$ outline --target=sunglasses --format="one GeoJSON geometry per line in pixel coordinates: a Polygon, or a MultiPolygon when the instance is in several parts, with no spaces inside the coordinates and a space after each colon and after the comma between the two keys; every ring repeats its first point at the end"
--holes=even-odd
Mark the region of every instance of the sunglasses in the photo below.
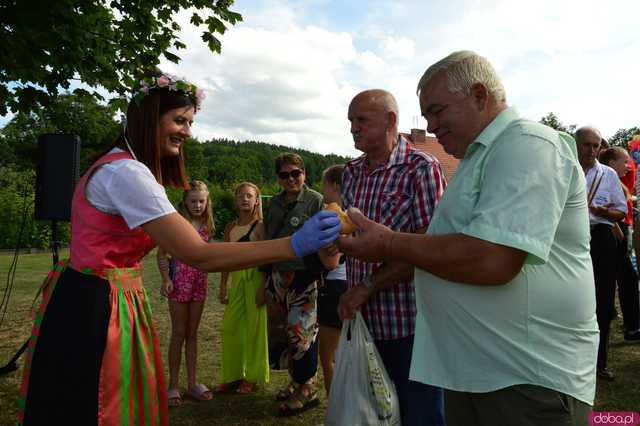
{"type": "Polygon", "coordinates": [[[286,171],[280,172],[277,173],[278,177],[283,180],[287,180],[290,176],[294,178],[295,179],[299,177],[303,172],[303,171],[299,169],[295,169],[287,173],[286,171]]]}

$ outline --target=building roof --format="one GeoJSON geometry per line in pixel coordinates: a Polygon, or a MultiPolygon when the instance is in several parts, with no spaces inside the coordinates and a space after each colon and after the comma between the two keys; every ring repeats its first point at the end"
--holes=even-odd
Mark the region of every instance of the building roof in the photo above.
{"type": "Polygon", "coordinates": [[[442,146],[435,137],[427,136],[425,130],[421,129],[411,129],[411,133],[400,133],[410,141],[412,146],[416,149],[426,153],[430,154],[438,159],[445,173],[445,174],[448,181],[454,174],[459,164],[459,160],[445,152],[442,146]]]}

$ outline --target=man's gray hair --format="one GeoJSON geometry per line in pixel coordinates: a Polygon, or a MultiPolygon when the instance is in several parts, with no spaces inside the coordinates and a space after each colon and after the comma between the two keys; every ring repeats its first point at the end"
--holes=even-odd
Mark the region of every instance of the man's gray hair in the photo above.
{"type": "Polygon", "coordinates": [[[446,72],[448,89],[453,93],[460,93],[466,96],[470,94],[472,86],[477,83],[483,84],[491,95],[499,102],[506,102],[506,97],[505,90],[495,70],[487,59],[472,51],[458,51],[451,54],[432,65],[425,72],[418,83],[417,90],[418,95],[433,77],[441,71],[446,72]]]}

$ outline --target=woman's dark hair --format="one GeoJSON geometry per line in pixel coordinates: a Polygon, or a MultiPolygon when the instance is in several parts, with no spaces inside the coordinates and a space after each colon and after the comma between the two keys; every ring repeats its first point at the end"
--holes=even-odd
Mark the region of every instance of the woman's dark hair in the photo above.
{"type": "Polygon", "coordinates": [[[289,164],[297,166],[302,170],[305,171],[304,163],[302,157],[297,154],[293,153],[284,153],[280,155],[275,159],[275,174],[279,173],[281,169],[285,164],[289,164]]]}
{"type": "MultiPolygon", "coordinates": [[[[184,144],[180,148],[179,155],[161,158],[159,142],[159,125],[161,116],[172,109],[190,107],[196,108],[193,98],[182,91],[154,87],[138,102],[132,99],[128,106],[126,117],[126,126],[111,146],[104,152],[100,156],[105,154],[115,147],[127,150],[125,142],[125,131],[127,140],[137,159],[148,167],[156,179],[161,185],[184,189],[188,189],[189,185],[184,166],[184,144]]],[[[147,75],[160,76],[159,71],[147,75]]]]}
{"type": "Polygon", "coordinates": [[[130,102],[127,113],[126,137],[138,160],[147,165],[160,184],[185,189],[189,187],[184,166],[184,145],[180,146],[180,155],[161,158],[159,142],[159,127],[160,117],[165,113],[173,109],[187,107],[196,107],[189,96],[180,91],[173,91],[166,89],[152,89],[143,99],[139,106],[135,101],[130,102]]]}

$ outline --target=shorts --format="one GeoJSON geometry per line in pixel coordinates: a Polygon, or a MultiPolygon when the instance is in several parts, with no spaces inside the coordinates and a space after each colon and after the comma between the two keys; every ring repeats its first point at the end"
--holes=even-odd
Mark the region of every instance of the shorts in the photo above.
{"type": "Polygon", "coordinates": [[[180,303],[199,302],[205,300],[207,296],[208,278],[208,274],[181,262],[176,262],[176,267],[173,282],[173,291],[168,295],[168,299],[180,303]]]}
{"type": "Polygon", "coordinates": [[[340,297],[346,290],[346,280],[326,280],[325,278],[323,286],[319,287],[318,306],[318,314],[320,326],[330,327],[340,329],[342,328],[342,322],[339,317],[337,311],[340,297]]]}

